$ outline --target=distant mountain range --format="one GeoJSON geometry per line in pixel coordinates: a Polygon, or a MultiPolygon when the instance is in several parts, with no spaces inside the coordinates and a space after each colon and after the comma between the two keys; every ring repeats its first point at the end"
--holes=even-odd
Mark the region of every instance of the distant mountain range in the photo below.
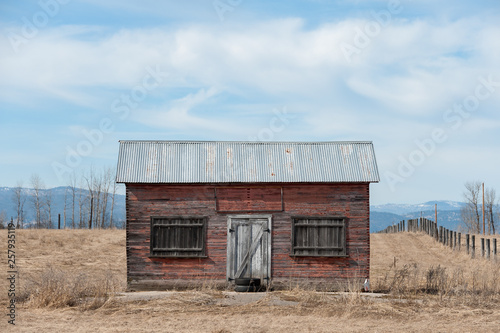
{"type": "MultiPolygon", "coordinates": [[[[371,205],[370,222],[370,231],[375,232],[381,230],[394,223],[404,220],[421,217],[422,216],[434,220],[434,205],[437,204],[438,212],[438,224],[456,230],[461,223],[460,209],[465,203],[453,201],[430,201],[419,204],[393,204],[371,205]]],[[[15,205],[13,199],[14,188],[4,187],[0,187],[0,212],[5,211],[6,218],[15,217],[16,213],[15,205]]],[[[42,191],[50,191],[52,196],[52,207],[53,221],[57,221],[57,214],[61,214],[61,218],[63,219],[65,191],[69,191],[69,187],[55,187],[57,188],[47,189],[42,191]]],[[[125,217],[125,196],[117,193],[115,197],[114,215],[113,220],[118,225],[124,225],[125,217]]],[[[34,209],[33,209],[30,196],[33,191],[32,189],[26,188],[25,216],[27,221],[34,220],[34,209]]],[[[71,199],[68,192],[67,203],[67,221],[71,212],[71,199]]],[[[83,197],[88,194],[88,190],[81,189],[83,197]]],[[[111,197],[107,201],[111,204],[111,197]]]]}
{"type": "Polygon", "coordinates": [[[382,230],[388,226],[401,221],[420,217],[424,217],[435,221],[435,204],[437,204],[437,208],[438,216],[437,220],[438,224],[450,229],[457,230],[462,223],[460,210],[466,204],[462,202],[452,201],[431,201],[419,204],[390,204],[374,205],[370,206],[371,211],[370,216],[370,232],[376,232],[382,230]]]}
{"type": "Polygon", "coordinates": [[[434,211],[435,205],[437,205],[438,211],[452,211],[459,210],[465,205],[463,202],[451,201],[430,201],[425,203],[417,204],[393,204],[371,205],[371,211],[380,212],[386,212],[401,215],[407,214],[413,212],[430,211],[434,211]]]}
{"type": "MultiPolygon", "coordinates": [[[[55,225],[57,222],[57,215],[61,213],[61,224],[63,224],[64,214],[64,203],[65,193],[67,190],[67,205],[66,209],[67,219],[67,223],[69,223],[71,216],[71,211],[72,199],[70,195],[69,187],[58,187],[54,188],[41,190],[45,195],[48,191],[52,197],[51,212],[52,210],[52,220],[55,225]]],[[[14,198],[14,188],[6,187],[0,187],[0,215],[4,211],[7,219],[10,220],[11,217],[15,218],[17,214],[14,198]]],[[[124,225],[125,217],[125,195],[115,194],[113,217],[114,225],[119,226],[124,225]]],[[[31,199],[33,189],[27,188],[23,188],[26,199],[24,206],[25,224],[29,225],[30,222],[35,220],[35,211],[31,199]]],[[[88,195],[89,191],[85,189],[76,189],[76,191],[81,191],[82,197],[86,197],[88,195]]],[[[111,202],[111,194],[108,194],[108,213],[109,213],[111,202]]],[[[75,214],[78,215],[78,201],[75,204],[75,214]]]]}

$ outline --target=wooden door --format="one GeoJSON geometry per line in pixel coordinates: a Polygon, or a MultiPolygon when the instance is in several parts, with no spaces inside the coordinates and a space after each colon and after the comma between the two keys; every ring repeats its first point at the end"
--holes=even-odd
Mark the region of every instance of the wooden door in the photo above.
{"type": "Polygon", "coordinates": [[[236,278],[261,278],[261,284],[268,284],[271,271],[271,216],[263,216],[242,215],[228,217],[227,277],[230,282],[236,278]]]}

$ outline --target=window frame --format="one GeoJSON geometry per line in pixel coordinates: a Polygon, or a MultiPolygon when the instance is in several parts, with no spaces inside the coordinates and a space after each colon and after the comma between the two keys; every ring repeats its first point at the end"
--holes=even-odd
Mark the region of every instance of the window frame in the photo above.
{"type": "MultiPolygon", "coordinates": [[[[290,256],[295,257],[321,257],[326,258],[330,257],[335,258],[339,258],[348,257],[347,246],[347,235],[348,219],[344,216],[293,216],[291,226],[291,249],[290,256]],[[305,225],[297,226],[297,222],[305,219],[310,220],[329,220],[342,221],[341,232],[343,237],[343,246],[339,254],[333,253],[329,253],[323,254],[318,252],[322,250],[322,249],[322,248],[311,246],[307,246],[301,250],[305,250],[316,251],[313,253],[296,253],[301,249],[295,249],[299,246],[296,246],[296,236],[297,232],[296,227],[308,227],[305,225]]],[[[334,250],[335,247],[331,246],[325,246],[323,250],[327,250],[329,249],[334,250]]],[[[328,227],[328,224],[323,224],[317,225],[311,224],[311,227],[319,227],[324,225],[328,227]]],[[[333,225],[330,227],[338,227],[338,225],[333,225]]]]}
{"type": "Polygon", "coordinates": [[[154,258],[207,258],[206,251],[207,232],[208,216],[150,216],[150,252],[149,257],[154,258]],[[201,227],[201,237],[202,245],[200,249],[183,248],[179,247],[171,250],[167,248],[161,249],[154,249],[155,240],[154,239],[155,236],[154,231],[155,227],[175,227],[176,225],[180,227],[187,227],[191,223],[180,224],[154,224],[159,220],[201,220],[201,226],[193,223],[193,226],[201,227]],[[168,254],[169,251],[173,253],[168,254]]]}

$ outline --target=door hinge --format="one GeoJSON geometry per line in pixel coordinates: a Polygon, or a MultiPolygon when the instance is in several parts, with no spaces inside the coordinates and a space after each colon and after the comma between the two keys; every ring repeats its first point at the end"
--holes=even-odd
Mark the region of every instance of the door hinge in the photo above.
{"type": "Polygon", "coordinates": [[[230,232],[235,232],[235,230],[230,228],[229,231],[230,232]]]}

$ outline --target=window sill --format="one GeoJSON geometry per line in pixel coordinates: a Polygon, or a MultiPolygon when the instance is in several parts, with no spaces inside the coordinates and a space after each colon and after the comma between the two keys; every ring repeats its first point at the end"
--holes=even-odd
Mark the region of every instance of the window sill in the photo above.
{"type": "Polygon", "coordinates": [[[291,257],[306,257],[323,258],[346,258],[350,256],[348,255],[311,255],[293,254],[288,255],[291,257]]]}
{"type": "Polygon", "coordinates": [[[180,259],[191,259],[196,258],[205,259],[209,257],[207,255],[199,256],[174,256],[156,255],[149,255],[148,258],[156,259],[160,258],[164,258],[175,259],[175,258],[180,259]]]}

